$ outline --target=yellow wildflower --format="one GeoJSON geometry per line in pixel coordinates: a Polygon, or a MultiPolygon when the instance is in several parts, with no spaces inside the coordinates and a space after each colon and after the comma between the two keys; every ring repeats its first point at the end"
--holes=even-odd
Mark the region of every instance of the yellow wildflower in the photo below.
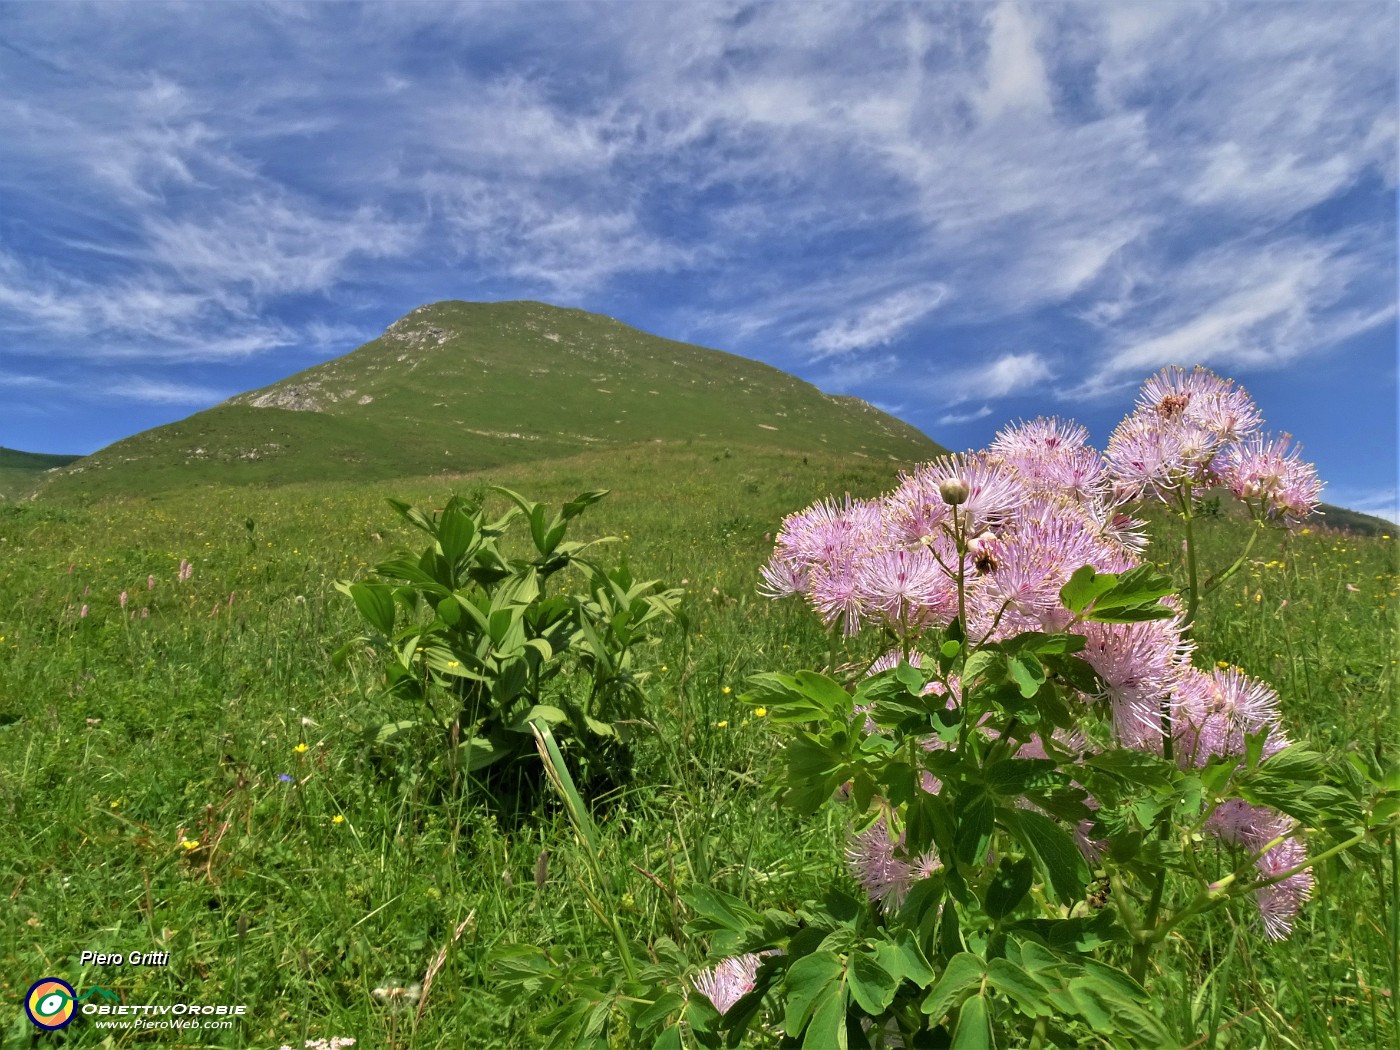
{"type": "Polygon", "coordinates": [[[765,707],[759,707],[754,711],[756,718],[763,718],[767,716],[767,711],[765,707]]]}
{"type": "Polygon", "coordinates": [[[297,754],[305,753],[309,748],[305,742],[299,742],[293,749],[297,754]]]}

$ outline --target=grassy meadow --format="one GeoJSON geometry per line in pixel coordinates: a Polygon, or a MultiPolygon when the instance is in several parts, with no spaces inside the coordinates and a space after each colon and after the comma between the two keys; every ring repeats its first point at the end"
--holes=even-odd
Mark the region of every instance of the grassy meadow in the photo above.
{"type": "MultiPolygon", "coordinates": [[[[589,877],[565,815],[547,797],[519,820],[492,814],[469,794],[444,793],[408,748],[388,763],[364,742],[365,728],[414,713],[388,708],[365,661],[336,669],[331,654],[360,630],[353,607],[332,582],[363,577],[400,545],[422,546],[383,501],[391,496],[429,507],[496,482],[555,505],[585,489],[609,487],[613,494],[578,520],[575,532],[621,538],[600,556],[686,589],[688,620],[641,654],[657,732],[639,746],[634,781],[599,808],[604,863],[618,893],[609,905],[637,938],[674,937],[699,965],[707,946],[685,942],[675,889],[712,884],[763,906],[789,906],[843,879],[844,826],[836,812],[802,823],[776,807],[764,790],[773,739],[736,699],[749,673],[820,666],[826,639],[803,608],[757,597],[758,571],[783,516],[828,493],[876,494],[894,482],[894,464],[814,453],[652,443],[446,479],[219,488],[90,503],[40,502],[0,505],[0,987],[0,1046],[301,1047],[306,1040],[353,1036],[362,1048],[542,1046],[532,1024],[550,1004],[508,1008],[494,985],[491,953],[514,942],[544,945],[554,956],[610,966],[614,945],[578,886],[589,877]],[[19,1005],[28,986],[46,975],[115,989],[129,1003],[189,1000],[247,1003],[248,1015],[227,1032],[101,1032],[82,1018],[62,1035],[38,1036],[19,1005]],[[170,953],[167,967],[80,967],[81,951],[170,953]],[[445,961],[421,999],[412,993],[445,948],[445,961]],[[190,580],[177,579],[182,558],[194,565],[190,580]]],[[[1147,982],[1173,1028],[1194,1048],[1392,1046],[1396,1031],[1396,870],[1335,860],[1318,871],[1319,887],[1288,942],[1267,944],[1249,907],[1186,927],[1147,982]]],[[[1380,749],[1395,759],[1399,585],[1394,537],[1355,537],[1318,528],[1255,546],[1252,563],[1209,600],[1197,628],[1198,664],[1237,664],[1278,688],[1290,735],[1328,749],[1380,749]]],[[[1207,566],[1232,561],[1243,527],[1224,516],[1203,522],[1207,566]]],[[[1149,557],[1175,567],[1180,541],[1161,528],[1149,557]]]]}

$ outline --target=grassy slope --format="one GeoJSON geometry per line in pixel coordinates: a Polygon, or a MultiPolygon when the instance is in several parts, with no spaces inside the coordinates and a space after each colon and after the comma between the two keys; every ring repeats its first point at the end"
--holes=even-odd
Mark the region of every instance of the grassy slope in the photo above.
{"type": "MultiPolygon", "coordinates": [[[[342,1034],[374,1047],[539,1046],[524,1018],[497,1002],[487,955],[504,942],[548,943],[557,955],[609,965],[607,940],[574,883],[586,872],[558,813],[510,829],[463,802],[441,803],[367,765],[359,731],[389,717],[364,666],[335,671],[328,656],[356,625],[331,580],[360,575],[408,535],[381,501],[390,494],[437,506],[446,494],[500,481],[554,503],[588,487],[613,486],[614,494],[579,520],[584,534],[615,533],[637,573],[685,584],[693,626],[641,657],[661,733],[644,751],[635,788],[616,802],[604,827],[606,858],[622,898],[612,902],[627,930],[645,936],[678,935],[673,902],[630,865],[647,869],[668,885],[715,884],[758,904],[783,906],[816,892],[842,869],[840,818],[798,822],[770,805],[761,788],[772,739],[734,700],[749,672],[818,666],[824,639],[800,608],[755,598],[756,575],[781,516],[828,492],[875,493],[890,484],[892,468],[846,457],[699,446],[614,449],[450,480],[430,478],[376,485],[306,484],[277,489],[215,488],[77,507],[42,503],[0,509],[0,544],[12,569],[0,582],[0,724],[0,789],[0,892],[14,921],[0,922],[0,999],[11,1004],[41,972],[115,987],[132,1003],[191,993],[251,1004],[240,1031],[173,1045],[267,1047],[342,1034]],[[376,1005],[371,989],[418,980],[467,914],[473,922],[439,976],[421,1024],[376,1005]],[[79,970],[82,949],[171,951],[167,969],[79,970]],[[122,619],[116,597],[123,589],[150,618],[122,619]],[[183,837],[219,842],[217,850],[181,851],[183,837]],[[189,583],[174,579],[182,556],[196,563],[189,583]],[[546,883],[534,884],[540,850],[548,851],[546,883]]],[[[1210,602],[1199,628],[1199,663],[1236,662],[1279,687],[1289,734],[1330,746],[1376,747],[1393,729],[1397,576],[1394,543],[1316,533],[1256,550],[1255,563],[1210,602]]],[[[1230,1025],[1215,1047],[1384,1045],[1389,951],[1381,923],[1383,892],[1370,872],[1329,866],[1292,942],[1272,951],[1259,938],[1248,910],[1185,930],[1151,988],[1176,1016],[1205,988],[1230,1025]],[[1211,955],[1233,958],[1233,972],[1205,985],[1211,955]]],[[[1225,519],[1205,523],[1208,568],[1228,560],[1239,526],[1225,519]]],[[[1172,568],[1176,542],[1164,536],[1150,553],[1172,568]]],[[[10,1031],[28,1040],[22,1015],[10,1031]]]]}
{"type": "Polygon", "coordinates": [[[59,467],[66,466],[81,457],[75,456],[24,452],[0,447],[0,501],[24,498],[34,491],[42,482],[44,472],[59,467]]]}
{"type": "Polygon", "coordinates": [[[133,436],[90,457],[50,485],[54,495],[148,493],[196,485],[389,478],[471,470],[549,459],[587,449],[690,440],[790,450],[824,449],[857,457],[901,462],[930,457],[942,450],[920,432],[856,399],[826,396],[808,383],[752,360],[651,336],[606,317],[532,302],[480,303],[448,302],[420,308],[391,327],[384,336],[344,356],[180,422],[133,436]]]}

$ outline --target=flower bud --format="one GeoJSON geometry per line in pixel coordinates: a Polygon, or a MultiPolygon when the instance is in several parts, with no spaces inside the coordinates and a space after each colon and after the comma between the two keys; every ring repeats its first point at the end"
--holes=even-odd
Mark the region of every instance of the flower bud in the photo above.
{"type": "Polygon", "coordinates": [[[954,506],[960,505],[967,500],[969,493],[967,483],[955,477],[942,480],[939,484],[939,489],[941,497],[946,504],[954,506]]]}

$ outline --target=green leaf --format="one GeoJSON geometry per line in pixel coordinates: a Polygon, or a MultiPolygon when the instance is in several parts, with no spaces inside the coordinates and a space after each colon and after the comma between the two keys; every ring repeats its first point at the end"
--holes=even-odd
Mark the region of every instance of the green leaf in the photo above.
{"type": "Polygon", "coordinates": [[[896,678],[909,694],[918,695],[924,687],[926,679],[923,673],[905,661],[901,661],[894,673],[896,678]]]}
{"type": "MultiPolygon", "coordinates": [[[[638,1027],[644,1029],[665,1021],[670,1015],[683,1009],[686,1001],[680,994],[673,992],[666,992],[657,997],[650,1006],[637,1015],[635,1022],[638,1027]]],[[[670,1026],[671,1030],[679,1031],[678,1026],[670,1026]]],[[[676,1046],[681,1045],[677,1041],[676,1046]]]]}
{"type": "Polygon", "coordinates": [[[1082,900],[1090,874],[1086,862],[1069,833],[1056,822],[1033,810],[1011,809],[1003,808],[999,813],[1008,830],[1026,847],[1061,903],[1068,905],[1082,900]]]}
{"type": "Polygon", "coordinates": [[[997,990],[1008,996],[1022,1012],[1030,1016],[1047,1016],[1053,1011],[1046,999],[1046,990],[1024,968],[1004,958],[990,960],[987,969],[988,983],[997,990]]]}
{"type": "Polygon", "coordinates": [[[954,840],[954,850],[956,858],[966,864],[980,864],[986,859],[987,851],[994,828],[996,808],[990,796],[981,790],[964,796],[960,801],[956,812],[957,824],[954,840]]]}
{"type": "Polygon", "coordinates": [[[1107,1035],[1114,1034],[1115,1030],[1113,1005],[1101,986],[1084,977],[1076,977],[1069,982],[1068,991],[1077,1011],[1094,1030],[1107,1035]]]}
{"type": "Polygon", "coordinates": [[[862,1009],[872,1017],[881,1015],[892,1002],[900,981],[882,966],[875,956],[863,953],[854,953],[848,960],[848,977],[851,995],[862,1009]]]}
{"type": "Polygon", "coordinates": [[[801,669],[795,676],[797,686],[805,696],[815,702],[824,713],[841,717],[849,717],[853,707],[851,695],[834,680],[824,675],[801,669]]]}
{"type": "Polygon", "coordinates": [[[1085,566],[1075,572],[1060,593],[1065,605],[1080,618],[1105,623],[1127,623],[1155,619],[1169,618],[1175,614],[1169,607],[1160,604],[1160,599],[1173,591],[1170,579],[1157,573],[1152,566],[1142,565],[1122,575],[1096,573],[1091,566],[1085,566]]]}
{"type": "Polygon", "coordinates": [[[387,637],[392,635],[396,616],[391,587],[385,584],[357,583],[349,586],[348,591],[361,615],[381,634],[387,637]]]}
{"type": "Polygon", "coordinates": [[[836,986],[844,973],[844,967],[839,957],[831,951],[818,951],[803,957],[788,967],[783,980],[786,1003],[783,1029],[791,1038],[800,1034],[819,1005],[830,996],[840,994],[836,986]]]}
{"type": "Polygon", "coordinates": [[[514,722],[511,728],[528,733],[530,722],[540,719],[552,725],[556,725],[568,721],[568,715],[561,709],[553,705],[537,704],[529,708],[527,712],[514,722]]]}
{"type": "Polygon", "coordinates": [[[758,915],[741,899],[726,892],[703,886],[695,886],[682,893],[682,898],[692,911],[710,920],[714,927],[740,933],[746,932],[758,922],[758,915]]]}
{"type": "Polygon", "coordinates": [[[610,491],[609,489],[585,491],[561,507],[561,517],[566,521],[571,520],[579,515],[588,507],[600,501],[608,495],[610,491]]]}
{"type": "Polygon", "coordinates": [[[495,740],[485,737],[473,737],[460,744],[464,757],[464,769],[468,772],[476,772],[516,753],[515,749],[495,740]]]}
{"type": "Polygon", "coordinates": [[[986,997],[979,995],[966,1001],[960,1011],[950,1050],[989,1050],[993,1046],[991,1024],[986,997]]]}
{"type": "Polygon", "coordinates": [[[1008,658],[1008,669],[1010,678],[1016,683],[1022,696],[1028,699],[1036,695],[1046,680],[1045,670],[1034,656],[1013,656],[1008,658]]]}
{"type": "Polygon", "coordinates": [[[1063,586],[1060,593],[1061,599],[1066,608],[1077,614],[1083,612],[1096,598],[1110,590],[1117,583],[1117,578],[1111,574],[1098,574],[1092,566],[1086,565],[1075,571],[1068,582],[1063,586]]]}
{"type": "Polygon", "coordinates": [[[831,989],[818,1005],[809,1024],[802,1044],[803,1050],[846,1050],[848,1043],[846,1020],[848,992],[844,986],[838,986],[831,989]]]}
{"type": "Polygon", "coordinates": [[[987,769],[985,775],[986,786],[993,792],[1004,797],[1019,797],[1030,791],[1046,791],[1064,784],[1067,778],[1058,772],[1058,763],[1050,759],[1019,759],[1013,758],[996,762],[987,769]]]}
{"type": "Polygon", "coordinates": [[[987,915],[994,920],[998,920],[1012,913],[1026,896],[1032,886],[1034,865],[1029,858],[1014,860],[1004,857],[999,861],[997,869],[987,887],[984,906],[987,915]]]}
{"type": "Polygon", "coordinates": [[[683,1044],[681,1034],[681,1027],[677,1025],[671,1025],[663,1030],[661,1034],[652,1045],[652,1050],[682,1050],[683,1044]]]}
{"type": "Polygon", "coordinates": [[[986,972],[985,964],[980,957],[966,952],[960,952],[950,958],[947,965],[921,1006],[921,1011],[929,1016],[931,1023],[935,1024],[957,1007],[970,990],[981,982],[986,972]]]}
{"type": "Polygon", "coordinates": [[[372,727],[366,732],[366,738],[376,745],[386,743],[403,733],[412,731],[422,727],[425,723],[420,720],[403,720],[372,727]]]}
{"type": "Polygon", "coordinates": [[[456,507],[448,506],[439,518],[436,534],[438,545],[444,558],[454,564],[470,552],[477,537],[477,523],[456,507]]]}

